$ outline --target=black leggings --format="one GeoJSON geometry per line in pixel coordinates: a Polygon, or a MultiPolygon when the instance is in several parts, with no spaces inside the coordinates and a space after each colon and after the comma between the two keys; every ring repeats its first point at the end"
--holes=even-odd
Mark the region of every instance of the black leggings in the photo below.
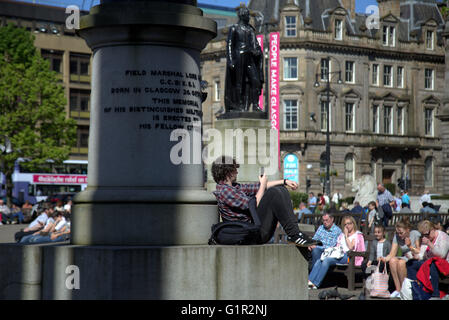
{"type": "Polygon", "coordinates": [[[298,235],[299,231],[297,220],[294,214],[291,198],[289,193],[285,186],[279,185],[270,188],[266,190],[257,208],[257,213],[261,222],[261,243],[267,243],[272,237],[275,231],[278,221],[279,221],[288,236],[291,237],[298,235]]]}

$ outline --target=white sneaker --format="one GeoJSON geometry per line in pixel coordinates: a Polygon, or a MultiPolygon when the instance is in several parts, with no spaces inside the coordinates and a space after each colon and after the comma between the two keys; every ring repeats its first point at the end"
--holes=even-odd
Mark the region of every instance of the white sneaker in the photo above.
{"type": "Polygon", "coordinates": [[[309,279],[308,284],[308,288],[311,289],[316,290],[317,288],[309,279]]]}
{"type": "Polygon", "coordinates": [[[395,298],[399,298],[400,296],[400,292],[396,291],[395,290],[392,294],[391,292],[390,298],[394,299],[395,298]]]}

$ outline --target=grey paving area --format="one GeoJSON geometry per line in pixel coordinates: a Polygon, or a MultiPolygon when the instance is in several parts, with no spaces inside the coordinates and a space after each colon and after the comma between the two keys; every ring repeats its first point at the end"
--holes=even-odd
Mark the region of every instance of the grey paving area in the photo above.
{"type": "Polygon", "coordinates": [[[0,243],[14,243],[14,234],[24,228],[27,227],[27,224],[18,224],[14,225],[0,225],[0,243]]]}
{"type": "MultiPolygon", "coordinates": [[[[323,282],[322,286],[318,289],[312,290],[314,289],[309,289],[309,300],[320,300],[319,296],[321,292],[332,289],[336,287],[339,294],[343,296],[353,296],[347,300],[358,300],[360,295],[363,291],[362,288],[356,288],[356,290],[351,291],[347,289],[347,283],[346,279],[342,274],[336,273],[330,273],[326,277],[323,282]]],[[[342,300],[337,298],[333,298],[329,300],[342,300]]],[[[371,300],[368,295],[366,298],[367,300],[371,300]]]]}

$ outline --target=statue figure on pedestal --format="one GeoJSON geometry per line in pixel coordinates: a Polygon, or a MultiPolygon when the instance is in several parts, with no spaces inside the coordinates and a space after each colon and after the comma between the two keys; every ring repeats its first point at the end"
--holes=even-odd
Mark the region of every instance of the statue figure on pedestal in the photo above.
{"type": "Polygon", "coordinates": [[[377,200],[377,184],[375,178],[370,175],[366,174],[356,180],[352,184],[352,191],[357,193],[355,197],[354,202],[358,201],[362,207],[367,206],[369,202],[377,200]]]}
{"type": "Polygon", "coordinates": [[[249,24],[250,16],[249,8],[241,7],[238,11],[239,20],[237,24],[231,26],[228,34],[226,50],[227,62],[225,90],[225,108],[226,112],[246,112],[250,111],[250,106],[253,105],[253,111],[261,111],[258,103],[264,81],[263,70],[263,54],[256,38],[256,33],[254,28],[249,24]]]}

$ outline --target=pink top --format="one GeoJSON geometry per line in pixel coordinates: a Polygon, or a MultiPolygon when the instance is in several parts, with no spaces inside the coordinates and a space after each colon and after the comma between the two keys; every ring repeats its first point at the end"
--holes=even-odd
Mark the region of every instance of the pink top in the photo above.
{"type": "MultiPolygon", "coordinates": [[[[366,251],[364,238],[362,233],[360,231],[356,231],[356,233],[349,238],[355,237],[355,247],[352,251],[360,252],[364,252],[366,251]]],[[[344,249],[345,253],[349,251],[347,246],[343,244],[344,238],[344,233],[341,233],[337,240],[337,246],[342,246],[344,249]]],[[[362,263],[364,258],[362,257],[357,256],[356,258],[355,256],[355,266],[360,266],[362,263]]]]}
{"type": "Polygon", "coordinates": [[[439,257],[445,259],[449,262],[449,235],[439,230],[436,230],[437,234],[437,236],[434,243],[434,248],[432,251],[428,246],[425,253],[425,257],[424,259],[426,260],[433,257],[439,257]]]}

